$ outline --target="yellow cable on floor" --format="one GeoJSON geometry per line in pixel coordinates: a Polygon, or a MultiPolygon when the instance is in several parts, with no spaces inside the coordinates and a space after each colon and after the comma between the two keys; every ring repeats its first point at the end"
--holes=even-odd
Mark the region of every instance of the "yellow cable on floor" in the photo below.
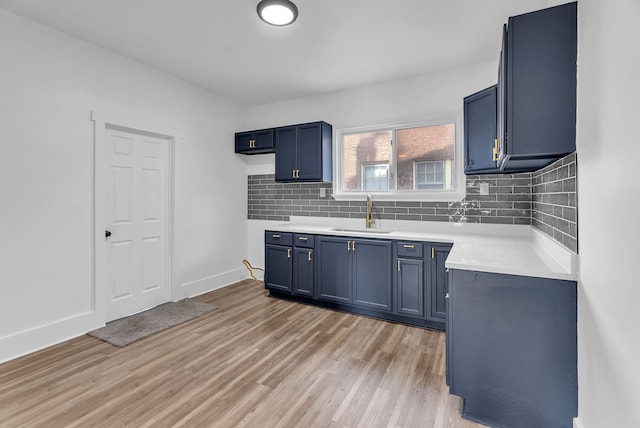
{"type": "Polygon", "coordinates": [[[253,279],[259,282],[263,282],[260,280],[255,276],[253,271],[255,270],[259,270],[264,272],[264,269],[258,267],[254,267],[245,259],[243,259],[243,263],[246,267],[247,268],[252,279],[253,279]]]}

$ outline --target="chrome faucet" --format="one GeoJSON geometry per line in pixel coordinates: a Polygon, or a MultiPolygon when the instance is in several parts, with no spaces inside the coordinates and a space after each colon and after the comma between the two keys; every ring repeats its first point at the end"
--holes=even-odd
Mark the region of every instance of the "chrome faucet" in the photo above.
{"type": "Polygon", "coordinates": [[[365,216],[366,224],[366,228],[370,228],[371,224],[375,223],[375,219],[373,218],[372,211],[372,198],[370,194],[367,195],[366,212],[366,218],[365,216]]]}

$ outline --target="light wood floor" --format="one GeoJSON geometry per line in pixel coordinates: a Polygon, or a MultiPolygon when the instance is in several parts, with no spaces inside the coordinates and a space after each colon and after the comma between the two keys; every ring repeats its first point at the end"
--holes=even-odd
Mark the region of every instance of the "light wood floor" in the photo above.
{"type": "Polygon", "coordinates": [[[91,337],[83,336],[0,365],[0,427],[152,427],[161,426],[216,427],[481,427],[459,417],[460,398],[449,395],[445,382],[445,338],[441,333],[269,298],[261,285],[253,281],[244,281],[195,299],[216,304],[220,308],[213,312],[123,348],[118,348],[91,337]]]}

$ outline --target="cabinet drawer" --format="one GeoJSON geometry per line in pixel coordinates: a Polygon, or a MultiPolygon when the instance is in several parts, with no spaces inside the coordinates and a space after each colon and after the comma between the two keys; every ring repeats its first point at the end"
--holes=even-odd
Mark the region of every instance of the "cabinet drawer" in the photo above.
{"type": "Polygon", "coordinates": [[[397,249],[397,253],[398,257],[404,257],[423,258],[423,243],[419,242],[404,241],[396,242],[397,249]]]}
{"type": "Polygon", "coordinates": [[[293,233],[286,233],[270,231],[265,231],[265,244],[271,244],[291,246],[293,242],[293,233]]]}
{"type": "Polygon", "coordinates": [[[294,234],[294,244],[296,247],[313,248],[314,248],[314,235],[302,234],[294,234]]]}

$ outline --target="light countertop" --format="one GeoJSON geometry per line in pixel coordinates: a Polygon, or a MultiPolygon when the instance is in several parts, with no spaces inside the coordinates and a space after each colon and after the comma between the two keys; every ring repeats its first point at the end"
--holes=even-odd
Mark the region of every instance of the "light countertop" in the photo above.
{"type": "Polygon", "coordinates": [[[266,228],[273,231],[392,240],[405,240],[452,243],[453,247],[446,261],[446,268],[577,281],[578,277],[578,256],[537,229],[527,225],[460,224],[454,223],[377,220],[370,231],[364,228],[364,220],[308,217],[291,217],[289,223],[279,224],[266,228]],[[350,229],[345,231],[335,229],[350,229]],[[378,233],[384,231],[389,233],[378,233]]]}

